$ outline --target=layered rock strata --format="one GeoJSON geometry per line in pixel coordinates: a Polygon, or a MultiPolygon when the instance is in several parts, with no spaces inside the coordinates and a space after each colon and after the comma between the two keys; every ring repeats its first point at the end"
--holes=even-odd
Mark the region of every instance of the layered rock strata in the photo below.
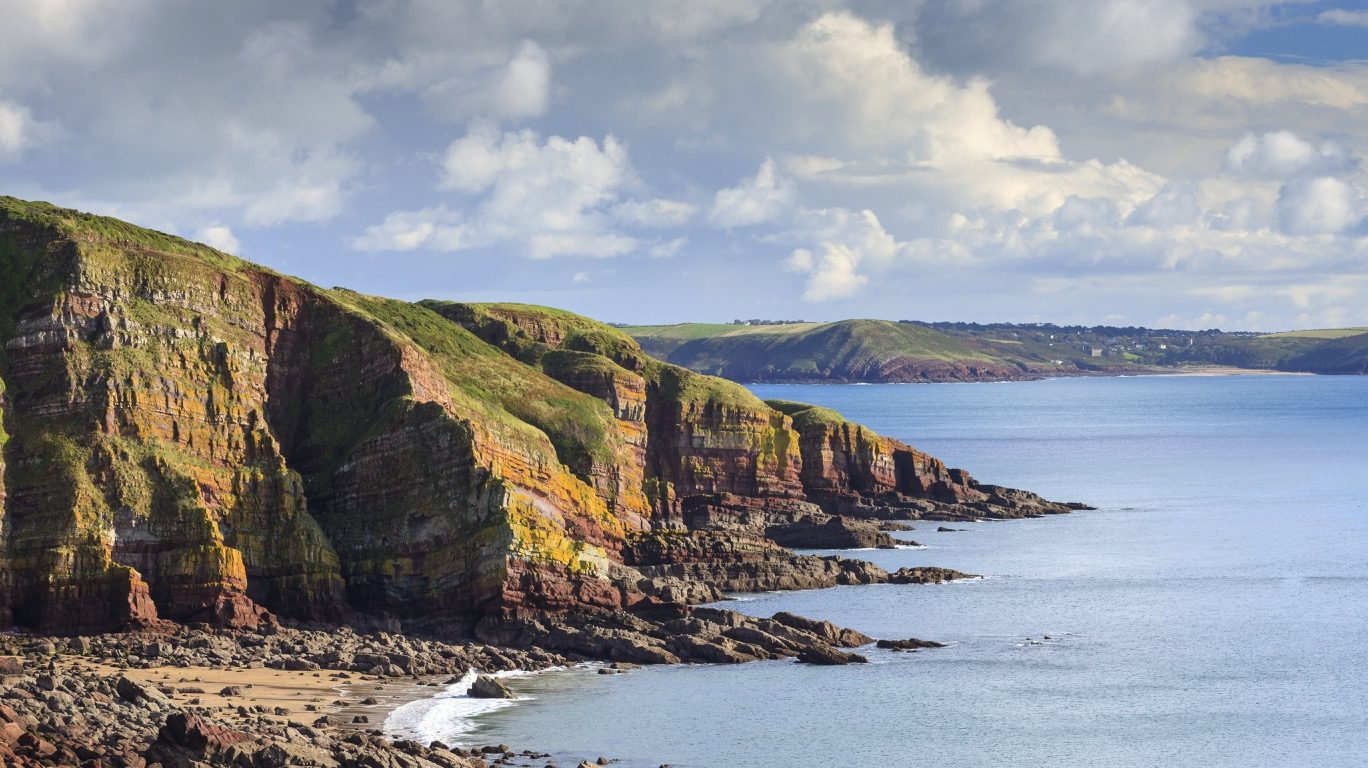
{"type": "Polygon", "coordinates": [[[499,621],[522,627],[548,614],[581,613],[610,617],[715,599],[723,592],[884,581],[888,574],[856,561],[798,555],[781,546],[890,546],[874,519],[1019,517],[1068,511],[1031,494],[981,484],[916,450],[808,405],[762,402],[741,386],[653,360],[623,333],[577,315],[541,307],[399,302],[338,289],[324,290],[185,240],[47,205],[0,198],[0,546],[0,623],[72,634],[193,622],[247,628],[273,624],[275,617],[500,633],[499,621]]]}

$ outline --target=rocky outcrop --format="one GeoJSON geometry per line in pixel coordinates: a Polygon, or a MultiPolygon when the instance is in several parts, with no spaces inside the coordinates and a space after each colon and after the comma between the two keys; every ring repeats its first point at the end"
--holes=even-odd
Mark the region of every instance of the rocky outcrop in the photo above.
{"type": "Polygon", "coordinates": [[[114,628],[156,628],[166,621],[244,628],[274,625],[277,617],[470,631],[482,620],[537,621],[545,613],[583,612],[607,616],[715,599],[724,591],[802,588],[883,581],[888,575],[868,563],[795,554],[785,547],[891,546],[872,519],[1012,517],[1066,511],[1027,493],[984,485],[911,448],[815,408],[762,402],[741,386],[653,360],[623,333],[570,313],[523,305],[413,304],[305,284],[196,244],[112,220],[0,197],[0,343],[0,620],[43,631],[85,633],[114,628]]]}
{"type": "Polygon", "coordinates": [[[878,435],[864,426],[847,421],[836,412],[808,404],[771,400],[769,406],[790,416],[799,437],[803,485],[807,496],[830,514],[867,518],[965,520],[1035,517],[1084,509],[1087,505],[1054,503],[1028,492],[980,483],[963,470],[948,467],[936,458],[896,440],[878,435]]]}
{"type": "Polygon", "coordinates": [[[482,625],[481,634],[488,641],[517,647],[534,645],[565,654],[637,664],[663,664],[685,662],[714,663],[736,663],[772,659],[832,658],[844,654],[836,649],[856,647],[873,642],[871,637],[824,622],[815,622],[781,612],[768,619],[747,616],[731,611],[674,605],[634,614],[622,613],[591,617],[575,614],[482,625]]]}
{"type": "Polygon", "coordinates": [[[951,569],[936,567],[922,567],[910,568],[904,567],[889,575],[887,581],[894,584],[939,584],[954,580],[982,578],[980,576],[965,573],[951,569]]]}

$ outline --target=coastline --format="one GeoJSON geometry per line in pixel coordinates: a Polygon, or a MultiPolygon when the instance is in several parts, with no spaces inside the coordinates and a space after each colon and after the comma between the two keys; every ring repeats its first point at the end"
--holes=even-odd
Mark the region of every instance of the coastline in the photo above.
{"type": "Polygon", "coordinates": [[[800,379],[772,379],[738,382],[746,386],[796,385],[807,386],[863,386],[885,384],[910,385],[935,384],[970,384],[1025,383],[1061,379],[1088,378],[1128,378],[1144,376],[1182,376],[1205,377],[1242,376],[1290,376],[1307,377],[1324,375],[1306,371],[1291,371],[1211,365],[1161,366],[1126,368],[1114,370],[1047,370],[1033,371],[1024,376],[901,380],[853,380],[834,378],[800,379]]]}

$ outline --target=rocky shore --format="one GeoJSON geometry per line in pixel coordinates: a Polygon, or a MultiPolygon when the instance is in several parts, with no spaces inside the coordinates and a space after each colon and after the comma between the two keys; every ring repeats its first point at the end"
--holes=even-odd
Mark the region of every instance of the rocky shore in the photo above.
{"type": "MultiPolygon", "coordinates": [[[[616,661],[604,671],[627,670],[636,665],[689,662],[730,663],[786,658],[819,665],[862,663],[866,658],[848,650],[875,642],[859,632],[781,612],[765,620],[720,609],[678,607],[652,615],[550,616],[507,624],[500,630],[509,645],[461,643],[382,632],[360,633],[344,626],[324,632],[266,624],[253,631],[164,625],[160,631],[60,638],[17,634],[0,635],[0,765],[99,768],[161,768],[316,766],[323,768],[484,768],[490,765],[549,765],[544,754],[499,746],[475,747],[391,739],[378,729],[390,709],[405,701],[432,695],[473,671],[541,670],[590,659],[616,661]]],[[[501,696],[502,686],[490,680],[475,696],[501,696]]]]}

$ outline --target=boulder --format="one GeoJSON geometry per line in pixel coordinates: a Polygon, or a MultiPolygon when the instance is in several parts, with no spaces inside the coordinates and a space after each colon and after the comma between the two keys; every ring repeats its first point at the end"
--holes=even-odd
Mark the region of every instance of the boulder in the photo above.
{"type": "Polygon", "coordinates": [[[862,655],[844,652],[828,646],[813,645],[802,650],[797,657],[797,662],[818,665],[845,665],[853,663],[867,663],[868,659],[862,655]]]}
{"type": "Polygon", "coordinates": [[[515,697],[511,690],[494,677],[487,675],[479,675],[469,689],[469,695],[474,698],[493,699],[511,699],[515,697]]]}

